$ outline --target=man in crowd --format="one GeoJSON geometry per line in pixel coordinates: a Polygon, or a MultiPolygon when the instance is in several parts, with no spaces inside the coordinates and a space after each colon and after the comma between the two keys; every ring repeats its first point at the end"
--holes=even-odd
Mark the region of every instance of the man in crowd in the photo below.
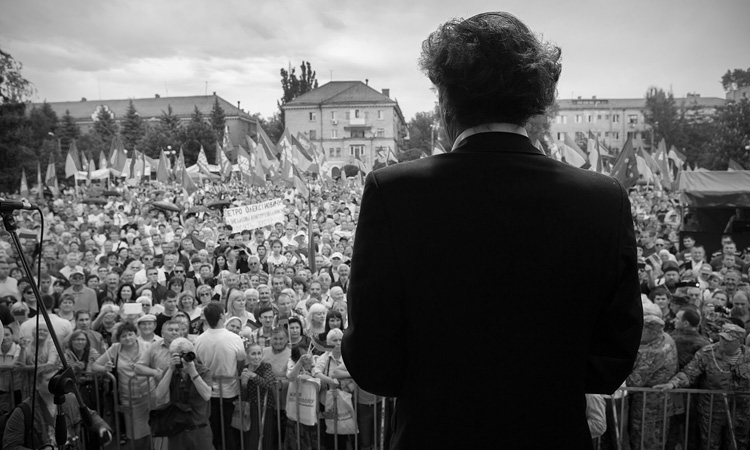
{"type": "Polygon", "coordinates": [[[10,271],[8,262],[4,259],[0,259],[0,297],[12,296],[18,299],[21,298],[16,279],[9,276],[10,271]]]}
{"type": "Polygon", "coordinates": [[[81,330],[88,336],[91,348],[96,350],[101,355],[107,349],[102,336],[99,332],[91,329],[91,313],[87,310],[77,310],[75,314],[75,330],[81,330]]]}
{"type": "Polygon", "coordinates": [[[105,278],[102,288],[98,294],[98,303],[101,304],[105,297],[114,300],[117,298],[117,291],[119,287],[120,277],[118,273],[114,272],[109,272],[105,278]]]}
{"type": "Polygon", "coordinates": [[[163,325],[177,314],[178,310],[178,294],[170,289],[166,294],[165,298],[162,304],[165,310],[156,316],[156,323],[155,334],[161,336],[161,332],[163,325]]]}
{"type": "Polygon", "coordinates": [[[136,295],[141,296],[143,291],[147,289],[151,291],[153,303],[161,303],[166,297],[168,288],[159,282],[159,273],[157,268],[153,267],[149,267],[146,271],[147,278],[145,283],[136,288],[136,295]]]}
{"type": "Polygon", "coordinates": [[[245,351],[243,343],[240,337],[224,328],[225,313],[223,307],[218,302],[212,302],[204,307],[204,315],[208,328],[196,339],[195,352],[198,359],[210,372],[213,378],[211,385],[211,404],[210,423],[213,434],[213,444],[215,448],[222,448],[228,450],[238,450],[238,440],[237,431],[229,426],[234,408],[233,402],[240,395],[240,387],[238,382],[235,378],[241,373],[241,368],[245,358],[245,351]],[[225,441],[221,440],[223,433],[225,441]]]}
{"type": "MultiPolygon", "coordinates": [[[[665,383],[653,386],[658,389],[688,388],[698,384],[698,389],[744,392],[750,391],[750,377],[747,372],[750,365],[750,352],[743,342],[745,335],[745,329],[730,323],[723,325],[719,334],[720,341],[704,347],[696,352],[693,359],[678,373],[665,383]]],[[[698,399],[698,408],[700,419],[701,442],[705,449],[712,450],[747,447],[750,428],[750,400],[747,395],[699,394],[698,399]],[[728,409],[727,405],[733,405],[733,410],[728,409]],[[732,410],[735,414],[730,418],[732,410]]]]}
{"type": "MultiPolygon", "coordinates": [[[[633,387],[651,387],[669,380],[677,371],[678,365],[678,353],[673,340],[664,331],[664,322],[661,318],[648,314],[644,319],[641,342],[634,368],[627,380],[627,385],[633,387]]],[[[646,450],[652,450],[661,449],[667,435],[663,434],[664,428],[670,428],[664,422],[664,408],[667,407],[667,417],[671,416],[673,411],[672,399],[668,395],[665,403],[663,396],[654,395],[646,396],[645,402],[642,395],[635,393],[631,399],[630,416],[629,420],[631,445],[635,448],[642,448],[646,450]]]]}
{"type": "Polygon", "coordinates": [[[64,294],[69,294],[73,296],[75,302],[74,307],[74,312],[83,309],[88,311],[93,316],[99,312],[99,306],[96,292],[92,289],[84,285],[84,274],[82,270],[74,269],[70,271],[68,278],[70,282],[71,286],[62,292],[64,294]]]}

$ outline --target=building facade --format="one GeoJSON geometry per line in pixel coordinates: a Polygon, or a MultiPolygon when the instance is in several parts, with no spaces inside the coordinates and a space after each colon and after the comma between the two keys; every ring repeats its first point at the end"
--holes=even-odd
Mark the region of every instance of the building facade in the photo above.
{"type": "Polygon", "coordinates": [[[294,136],[301,132],[321,150],[325,152],[329,168],[338,170],[345,165],[350,164],[355,165],[355,158],[359,157],[368,168],[372,167],[377,156],[384,157],[389,149],[397,154],[404,148],[404,140],[407,135],[406,122],[397,101],[390,98],[389,89],[384,89],[380,92],[359,81],[334,81],[325,84],[296,98],[283,106],[286,127],[294,136]]]}
{"type": "MultiPolygon", "coordinates": [[[[591,131],[599,140],[615,152],[619,151],[630,136],[635,148],[643,147],[648,149],[657,144],[652,142],[651,128],[645,121],[646,99],[615,99],[583,98],[579,97],[575,99],[557,99],[558,113],[552,120],[550,126],[550,134],[553,140],[562,141],[566,133],[583,148],[591,131]]],[[[722,106],[725,102],[722,98],[702,97],[698,94],[690,94],[683,98],[675,98],[675,103],[678,109],[684,109],[686,117],[690,120],[698,121],[703,120],[713,114],[717,106],[722,106]]]]}
{"type": "MultiPolygon", "coordinates": [[[[163,112],[167,112],[168,108],[172,106],[172,114],[184,122],[188,122],[196,107],[208,121],[216,98],[225,114],[225,121],[229,134],[229,138],[235,146],[240,142],[244,143],[246,134],[256,137],[258,124],[253,117],[214,93],[213,95],[177,97],[159,97],[139,99],[132,99],[135,108],[144,122],[150,126],[157,124],[163,112]]],[[[124,118],[131,99],[122,99],[90,101],[84,99],[76,102],[47,102],[61,119],[68,110],[83,134],[92,128],[100,109],[107,109],[118,124],[124,118]]]]}

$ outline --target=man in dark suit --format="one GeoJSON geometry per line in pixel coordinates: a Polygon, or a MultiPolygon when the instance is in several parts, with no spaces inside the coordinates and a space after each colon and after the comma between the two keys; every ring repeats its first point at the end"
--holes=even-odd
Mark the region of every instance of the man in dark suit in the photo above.
{"type": "Polygon", "coordinates": [[[437,87],[443,121],[453,146],[452,152],[374,171],[367,176],[354,246],[349,289],[349,323],[343,343],[343,356],[350,374],[364,391],[397,398],[391,449],[511,448],[515,449],[592,448],[585,413],[585,393],[612,394],[632,371],[640,340],[643,318],[639,292],[633,224],[627,192],[616,179],[554,161],[532,145],[521,125],[553,104],[560,69],[560,49],[538,39],[524,24],[508,13],[489,13],[444,24],[424,42],[420,65],[437,87]],[[497,239],[478,241],[456,253],[434,243],[469,230],[491,232],[497,239]],[[473,315],[464,339],[441,339],[442,332],[457,327],[469,306],[482,312],[473,315]],[[450,264],[450,276],[435,279],[450,264]]]}

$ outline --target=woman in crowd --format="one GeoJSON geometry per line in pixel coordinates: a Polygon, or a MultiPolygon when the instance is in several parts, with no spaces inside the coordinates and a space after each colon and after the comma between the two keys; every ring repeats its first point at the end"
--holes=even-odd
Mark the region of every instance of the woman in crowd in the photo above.
{"type": "Polygon", "coordinates": [[[136,289],[132,284],[126,283],[118,287],[117,296],[115,302],[118,306],[122,307],[123,304],[131,302],[135,300],[135,295],[136,289]]]}
{"type": "Polygon", "coordinates": [[[72,367],[77,376],[80,383],[80,389],[84,402],[89,408],[96,409],[96,391],[93,377],[86,372],[93,372],[93,365],[100,356],[98,352],[92,348],[87,334],[81,330],[76,330],[71,335],[66,344],[64,355],[68,364],[72,367]]]}
{"type": "MultiPolygon", "coordinates": [[[[313,387],[316,398],[321,382],[312,375],[312,371],[314,359],[312,355],[305,349],[294,346],[291,351],[291,356],[287,365],[287,372],[286,376],[290,384],[296,383],[296,392],[301,393],[310,392],[309,387],[313,387]]],[[[284,448],[287,450],[311,450],[317,447],[318,438],[316,425],[306,425],[288,417],[291,411],[287,410],[287,419],[284,448]]],[[[287,408],[292,407],[296,407],[288,404],[287,408]]]]}
{"type": "Polygon", "coordinates": [[[40,322],[38,330],[34,329],[32,338],[24,337],[20,338],[20,352],[14,361],[14,365],[19,366],[34,366],[37,362],[39,367],[57,367],[59,362],[59,358],[52,341],[48,327],[45,323],[40,322]]]}
{"type": "Polygon", "coordinates": [[[343,316],[338,311],[330,310],[326,314],[324,331],[318,336],[319,341],[325,342],[330,331],[334,329],[339,329],[343,331],[343,316]]]}
{"type": "Polygon", "coordinates": [[[96,272],[97,265],[96,263],[95,254],[90,250],[86,250],[83,254],[83,258],[80,263],[81,266],[86,274],[91,274],[96,272]]]}
{"type": "Polygon", "coordinates": [[[28,318],[33,318],[37,313],[37,303],[36,298],[32,289],[29,285],[22,291],[22,302],[25,303],[28,309],[28,318]]]}
{"type": "Polygon", "coordinates": [[[241,395],[242,401],[249,403],[251,420],[250,431],[245,434],[244,439],[245,450],[258,450],[262,432],[262,448],[267,449],[278,448],[274,446],[276,439],[275,421],[274,394],[277,386],[275,377],[270,364],[263,361],[263,348],[257,344],[250,344],[247,350],[248,356],[248,363],[241,373],[242,389],[241,395]]]}
{"type": "Polygon", "coordinates": [[[111,303],[103,304],[98,315],[92,323],[91,328],[102,335],[103,340],[109,347],[112,343],[112,338],[116,324],[118,319],[119,307],[111,303]]]}
{"type": "Polygon", "coordinates": [[[99,290],[100,283],[100,279],[98,275],[96,274],[92,274],[86,277],[86,283],[85,281],[86,286],[92,289],[96,292],[100,291],[99,290]]]}
{"type": "Polygon", "coordinates": [[[202,307],[198,306],[196,298],[191,291],[184,291],[178,295],[178,308],[188,316],[190,323],[190,334],[197,335],[203,333],[202,307]]]}
{"type": "Polygon", "coordinates": [[[167,289],[177,293],[180,294],[183,290],[184,286],[184,282],[183,279],[176,276],[172,276],[167,283],[167,289]]]}
{"type": "Polygon", "coordinates": [[[326,325],[326,317],[328,310],[325,306],[319,303],[315,303],[308,308],[308,312],[306,322],[305,334],[311,338],[318,336],[325,331],[326,325]]]}
{"type": "Polygon", "coordinates": [[[135,375],[134,366],[148,349],[149,344],[137,338],[137,329],[135,325],[129,322],[123,322],[115,329],[114,338],[115,343],[93,364],[94,371],[100,373],[109,372],[116,370],[121,409],[125,417],[127,439],[131,439],[134,450],[151,450],[150,430],[148,420],[152,390],[148,378],[135,375]]]}
{"type": "Polygon", "coordinates": [[[75,313],[74,309],[75,301],[75,297],[70,293],[66,293],[61,295],[59,302],[59,306],[57,314],[60,318],[70,321],[71,325],[75,326],[75,313]]]}
{"type": "Polygon", "coordinates": [[[272,273],[269,271],[269,267],[267,262],[268,254],[267,246],[263,244],[259,244],[256,248],[257,255],[260,261],[261,269],[267,273],[272,273]]]}
{"type": "Polygon", "coordinates": [[[241,328],[249,325],[248,322],[254,323],[253,317],[246,309],[246,301],[243,291],[236,289],[231,289],[227,296],[226,307],[227,315],[239,318],[241,322],[241,328]]]}
{"type": "Polygon", "coordinates": [[[225,270],[229,270],[228,268],[227,261],[225,255],[220,254],[215,258],[213,270],[214,277],[218,277],[221,272],[225,270]]]}
{"type": "Polygon", "coordinates": [[[240,331],[242,328],[242,323],[241,319],[235,316],[233,316],[226,320],[225,324],[225,328],[231,332],[239,335],[240,331]]]}
{"type": "Polygon", "coordinates": [[[342,324],[341,329],[344,330],[347,328],[347,317],[348,307],[346,302],[342,300],[339,300],[334,302],[332,306],[332,310],[337,312],[341,315],[342,319],[342,324]]]}
{"type": "MultiPolygon", "coordinates": [[[[323,384],[320,397],[321,406],[321,410],[325,409],[326,391],[330,389],[340,389],[341,387],[338,379],[333,377],[333,373],[336,369],[343,361],[341,354],[341,344],[343,337],[343,332],[339,329],[331,329],[326,337],[326,344],[333,348],[317,358],[312,371],[313,376],[321,380],[323,384]]],[[[326,448],[335,448],[335,444],[341,449],[346,448],[348,436],[344,435],[338,435],[338,439],[335,439],[333,434],[323,433],[323,441],[326,448]]],[[[325,429],[326,425],[323,420],[320,428],[325,429]]]]}
{"type": "Polygon", "coordinates": [[[201,306],[205,306],[212,301],[213,294],[213,290],[210,285],[204,284],[206,285],[201,285],[197,287],[196,292],[196,296],[199,301],[201,306]]]}
{"type": "Polygon", "coordinates": [[[295,276],[292,280],[292,288],[296,294],[296,298],[298,302],[305,302],[309,299],[309,295],[307,293],[308,288],[306,280],[299,276],[295,276]]]}
{"type": "MultiPolygon", "coordinates": [[[[268,255],[267,262],[269,266],[275,266],[282,265],[286,263],[286,257],[282,254],[283,248],[283,243],[279,240],[275,240],[271,242],[271,253],[272,254],[268,255]]],[[[272,271],[267,272],[272,274],[272,271]]]]}

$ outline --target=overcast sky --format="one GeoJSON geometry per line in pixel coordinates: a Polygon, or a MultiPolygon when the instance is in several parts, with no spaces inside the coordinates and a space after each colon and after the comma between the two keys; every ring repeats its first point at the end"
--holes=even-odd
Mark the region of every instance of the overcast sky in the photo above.
{"type": "Polygon", "coordinates": [[[563,48],[563,69],[558,98],[585,97],[640,98],[651,85],[673,90],[678,97],[694,91],[705,97],[724,97],[719,77],[729,69],[750,67],[750,0],[580,0],[576,2],[520,0],[497,2],[470,0],[376,0],[372,1],[316,0],[247,0],[212,2],[192,0],[173,1],[3,0],[0,6],[0,47],[23,64],[23,75],[37,87],[36,101],[74,101],[86,96],[88,100],[199,95],[214,92],[251,113],[272,114],[281,95],[279,68],[310,61],[321,85],[331,80],[367,80],[374,89],[388,88],[409,120],[416,112],[431,110],[435,100],[429,80],[419,71],[416,64],[422,40],[446,20],[500,8],[516,15],[535,31],[563,48]]]}

